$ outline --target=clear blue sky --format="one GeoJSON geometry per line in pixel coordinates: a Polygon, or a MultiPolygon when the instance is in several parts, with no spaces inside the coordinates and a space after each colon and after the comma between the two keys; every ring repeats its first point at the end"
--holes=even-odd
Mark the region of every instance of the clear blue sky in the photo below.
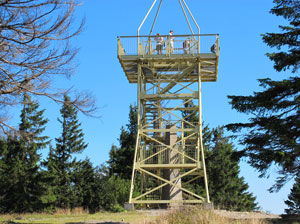
{"type": "MultiPolygon", "coordinates": [[[[128,120],[129,105],[136,102],[136,85],[128,82],[117,58],[117,36],[128,35],[136,35],[137,28],[154,0],[86,0],[78,9],[76,17],[86,16],[86,26],[84,32],[72,43],[81,48],[76,61],[78,67],[77,72],[71,80],[57,79],[54,84],[61,87],[71,87],[89,90],[97,99],[97,104],[100,108],[99,114],[103,117],[99,120],[90,118],[80,115],[83,129],[85,133],[85,139],[89,146],[79,158],[89,157],[95,166],[103,163],[108,160],[108,154],[112,144],[117,144],[121,126],[126,124],[128,120]]],[[[273,6],[272,0],[186,0],[201,29],[201,33],[219,33],[221,45],[218,81],[214,83],[203,83],[203,119],[210,127],[214,127],[232,122],[246,121],[247,116],[233,111],[228,103],[227,95],[248,95],[255,91],[259,90],[256,79],[267,77],[275,79],[281,79],[289,76],[289,72],[283,73],[275,73],[272,64],[264,54],[273,51],[263,43],[260,34],[268,32],[277,32],[279,24],[286,23],[283,19],[270,14],[269,11],[273,6]]],[[[249,185],[249,191],[257,196],[257,200],[263,211],[267,211],[278,214],[283,213],[285,206],[284,202],[293,183],[288,184],[278,193],[271,194],[266,191],[274,182],[276,166],[270,171],[271,177],[267,179],[258,179],[258,173],[244,162],[241,162],[241,174],[249,185]]],[[[164,0],[155,28],[153,33],[168,34],[169,30],[173,29],[175,34],[186,34],[190,33],[179,4],[178,0],[164,0]]],[[[61,131],[56,119],[59,115],[59,107],[49,100],[42,100],[41,107],[47,108],[46,115],[50,120],[46,133],[53,138],[58,137],[61,131]]],[[[142,29],[140,34],[149,34],[154,15],[153,11],[142,29]]]]}

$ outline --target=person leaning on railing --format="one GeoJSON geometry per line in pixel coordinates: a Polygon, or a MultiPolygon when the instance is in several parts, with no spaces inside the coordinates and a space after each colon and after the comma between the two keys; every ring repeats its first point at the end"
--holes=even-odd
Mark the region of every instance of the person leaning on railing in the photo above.
{"type": "Polygon", "coordinates": [[[211,47],[211,49],[210,49],[212,53],[216,53],[217,47],[215,42],[211,47]]]}

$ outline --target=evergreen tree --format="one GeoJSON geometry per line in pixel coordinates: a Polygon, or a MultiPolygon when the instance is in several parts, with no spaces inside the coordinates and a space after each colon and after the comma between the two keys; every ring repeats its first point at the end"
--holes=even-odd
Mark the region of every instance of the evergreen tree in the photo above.
{"type": "Polygon", "coordinates": [[[53,179],[52,190],[56,198],[54,206],[62,208],[72,208],[77,204],[74,194],[73,187],[71,186],[75,183],[72,182],[74,173],[74,169],[76,166],[77,161],[71,157],[76,153],[80,153],[88,146],[84,141],[84,135],[81,128],[80,130],[81,123],[79,123],[77,116],[77,112],[76,108],[72,105],[69,97],[66,94],[64,97],[64,103],[60,111],[62,118],[58,120],[62,126],[62,133],[60,137],[55,139],[56,143],[56,147],[54,148],[51,147],[48,159],[45,164],[48,169],[48,173],[53,179]]]}
{"type": "Polygon", "coordinates": [[[102,177],[100,184],[101,193],[100,196],[100,205],[103,209],[118,212],[123,210],[124,203],[128,202],[130,187],[130,180],[122,178],[118,176],[104,176],[106,177],[102,177]]]}
{"type": "MultiPolygon", "coordinates": [[[[184,107],[187,109],[182,111],[182,118],[186,121],[187,121],[193,124],[198,123],[199,121],[198,113],[194,110],[189,109],[196,106],[191,102],[185,102],[184,107]]],[[[207,154],[209,153],[209,149],[211,142],[212,137],[212,133],[208,125],[204,125],[204,121],[202,126],[202,138],[204,149],[205,156],[207,159],[207,154]]],[[[206,192],[204,186],[204,179],[202,178],[198,178],[190,184],[189,183],[186,187],[199,195],[206,196],[206,192]]],[[[194,176],[187,176],[183,178],[183,182],[186,182],[194,178],[194,176]]],[[[185,122],[184,123],[184,127],[187,128],[192,128],[192,127],[189,123],[185,122]]],[[[196,147],[197,142],[188,143],[191,145],[192,144],[196,147]]],[[[190,133],[185,133],[186,137],[190,133]]],[[[206,163],[207,165],[207,160],[206,163]]]]}
{"type": "Polygon", "coordinates": [[[23,108],[21,112],[21,122],[19,126],[19,131],[20,135],[16,136],[12,136],[6,140],[2,139],[2,143],[0,147],[1,163],[0,197],[0,201],[2,212],[28,212],[39,211],[47,206],[43,201],[43,196],[48,193],[45,182],[46,180],[40,168],[40,155],[39,150],[43,149],[49,144],[48,137],[41,135],[48,120],[43,118],[44,110],[38,111],[39,104],[32,101],[29,95],[25,94],[23,100],[23,108]]]}
{"type": "MultiPolygon", "coordinates": [[[[184,119],[185,120],[191,123],[197,123],[199,122],[199,118],[197,112],[194,110],[189,110],[189,108],[194,107],[196,106],[191,103],[192,102],[188,102],[184,104],[184,107],[188,109],[182,111],[182,116],[184,119]]],[[[202,137],[204,149],[206,151],[210,145],[211,144],[212,134],[211,130],[210,130],[208,125],[207,124],[206,126],[204,121],[202,124],[202,137]]],[[[191,128],[191,127],[186,121],[184,124],[185,129],[186,128],[191,128]]]]}
{"type": "Polygon", "coordinates": [[[129,124],[126,125],[127,129],[121,126],[121,132],[119,140],[120,146],[119,148],[113,145],[110,151],[109,156],[110,157],[108,162],[110,173],[110,175],[117,175],[121,177],[126,179],[130,179],[131,177],[133,164],[135,147],[137,134],[137,107],[130,104],[129,119],[129,124]]]}
{"type": "MultiPolygon", "coordinates": [[[[76,163],[74,170],[73,180],[72,182],[74,183],[73,190],[75,198],[75,203],[76,201],[75,207],[83,207],[84,209],[88,209],[90,213],[94,213],[99,210],[100,204],[99,192],[100,186],[99,182],[97,179],[97,174],[95,168],[93,168],[92,164],[89,159],[85,159],[84,161],[80,161],[76,163]]],[[[101,190],[101,194],[103,193],[101,190]]]]}
{"type": "MultiPolygon", "coordinates": [[[[249,186],[244,182],[244,178],[238,176],[240,172],[239,167],[239,159],[235,155],[235,150],[233,150],[233,145],[229,142],[229,138],[224,137],[223,128],[219,128],[211,130],[207,125],[203,125],[203,143],[205,152],[207,173],[209,184],[208,183],[210,196],[216,207],[223,209],[227,209],[241,211],[251,211],[257,209],[257,203],[255,203],[255,198],[252,194],[247,192],[249,186]]],[[[187,187],[200,195],[205,196],[204,182],[203,178],[199,178],[187,187]]],[[[198,122],[198,117],[195,111],[188,110],[188,108],[194,106],[190,103],[186,103],[185,106],[187,110],[183,110],[182,116],[189,122],[198,122]]],[[[185,128],[189,128],[189,124],[185,124],[185,128]]],[[[186,178],[188,181],[189,177],[186,178]]]]}
{"type": "Polygon", "coordinates": [[[246,184],[243,177],[239,177],[240,170],[239,169],[239,159],[233,155],[235,151],[232,144],[226,136],[225,138],[222,128],[217,128],[213,130],[212,148],[207,153],[207,160],[206,158],[210,193],[211,199],[217,208],[239,211],[252,211],[257,209],[257,203],[255,202],[256,198],[251,193],[247,192],[248,188],[248,184],[246,184]]]}
{"type": "Polygon", "coordinates": [[[288,214],[300,214],[300,174],[299,172],[296,178],[295,177],[295,182],[293,186],[289,195],[288,196],[288,200],[285,201],[285,203],[288,207],[288,209],[285,209],[285,212],[288,214]]]}
{"type": "MultiPolygon", "coordinates": [[[[227,129],[237,132],[244,128],[247,132],[241,138],[241,143],[245,146],[244,150],[239,153],[243,156],[249,156],[249,163],[261,172],[260,177],[266,176],[269,168],[273,163],[279,167],[279,175],[274,185],[269,191],[279,190],[288,180],[293,178],[296,174],[300,172],[300,149],[300,109],[299,105],[300,99],[300,78],[297,76],[278,81],[273,81],[268,78],[259,80],[259,85],[264,88],[262,92],[256,92],[252,95],[248,96],[229,96],[230,102],[233,108],[239,112],[254,115],[250,118],[248,123],[236,123],[227,125],[227,129]]],[[[300,42],[299,38],[300,28],[300,2],[297,0],[274,0],[275,6],[271,9],[271,13],[284,18],[288,21],[289,25],[284,26],[280,26],[282,33],[268,33],[263,36],[263,40],[268,46],[277,48],[280,52],[268,53],[267,55],[274,63],[275,70],[279,72],[284,70],[291,69],[292,73],[298,72],[300,61],[300,42]]]]}

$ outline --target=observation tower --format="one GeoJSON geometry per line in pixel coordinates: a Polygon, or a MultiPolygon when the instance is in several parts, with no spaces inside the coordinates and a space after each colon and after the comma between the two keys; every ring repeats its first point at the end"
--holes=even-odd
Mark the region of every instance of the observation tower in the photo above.
{"type": "Polygon", "coordinates": [[[129,83],[137,83],[137,125],[138,129],[134,156],[129,204],[152,204],[172,206],[179,206],[185,204],[210,203],[202,135],[202,120],[201,87],[202,82],[213,82],[217,81],[219,53],[219,34],[200,34],[200,29],[189,8],[184,0],[178,0],[192,34],[182,35],[163,35],[157,36],[152,33],[163,0],[160,0],[153,24],[149,35],[140,35],[139,31],[158,0],[154,1],[137,31],[137,36],[118,36],[118,57],[129,83]],[[205,196],[201,196],[190,187],[195,183],[202,183],[205,191],[205,196]],[[189,19],[190,17],[199,31],[195,35],[193,31],[189,19]]]}

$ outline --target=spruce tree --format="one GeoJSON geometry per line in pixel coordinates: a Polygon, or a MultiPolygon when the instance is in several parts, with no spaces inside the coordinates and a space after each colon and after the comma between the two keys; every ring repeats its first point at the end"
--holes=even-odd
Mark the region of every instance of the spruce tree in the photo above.
{"type": "Polygon", "coordinates": [[[288,200],[285,201],[285,203],[288,207],[288,209],[285,209],[285,212],[288,214],[300,214],[300,174],[299,172],[295,179],[295,182],[293,186],[289,195],[288,196],[288,200]]]}
{"type": "Polygon", "coordinates": [[[48,120],[43,118],[44,110],[38,111],[39,104],[32,101],[29,95],[25,94],[23,100],[23,107],[21,113],[21,122],[19,126],[19,135],[11,136],[5,140],[1,140],[6,144],[1,144],[1,178],[0,182],[1,194],[0,206],[3,212],[28,212],[39,211],[47,206],[43,201],[43,196],[47,193],[46,180],[40,168],[40,150],[44,148],[49,144],[48,137],[41,135],[48,120]]]}
{"type": "MultiPolygon", "coordinates": [[[[94,213],[99,210],[100,203],[99,194],[100,185],[97,176],[96,170],[97,169],[93,168],[92,164],[89,159],[87,159],[78,162],[75,164],[73,178],[72,182],[74,183],[73,189],[74,193],[74,197],[76,202],[75,207],[82,207],[86,210],[89,210],[90,213],[94,213]]],[[[101,193],[103,193],[102,190],[101,193]]]]}
{"type": "Polygon", "coordinates": [[[223,129],[221,128],[217,128],[213,130],[212,147],[208,153],[206,161],[207,163],[207,170],[209,183],[209,187],[211,199],[214,203],[217,208],[223,209],[239,211],[252,211],[257,209],[257,203],[255,202],[256,198],[251,193],[247,192],[248,188],[248,184],[246,184],[243,177],[239,177],[240,170],[239,167],[239,158],[235,157],[232,143],[230,143],[228,138],[224,136],[223,129]]]}
{"type": "Polygon", "coordinates": [[[55,148],[51,147],[48,158],[47,162],[45,164],[48,170],[49,176],[54,179],[51,187],[54,194],[56,198],[54,206],[62,208],[73,208],[77,203],[74,195],[73,186],[74,169],[76,166],[77,160],[72,156],[76,153],[80,153],[88,146],[84,141],[84,135],[82,129],[80,128],[81,124],[78,120],[77,115],[77,110],[72,104],[69,97],[66,94],[64,97],[64,103],[60,111],[62,118],[58,120],[62,127],[62,132],[61,137],[55,138],[56,144],[55,148]]]}
{"type": "MultiPolygon", "coordinates": [[[[184,120],[189,122],[193,124],[194,123],[198,123],[199,121],[198,113],[194,110],[190,110],[191,107],[197,107],[191,102],[185,102],[184,107],[187,109],[182,111],[182,117],[184,120]]],[[[203,121],[202,128],[202,137],[204,149],[205,158],[207,158],[207,154],[209,153],[209,148],[211,143],[212,133],[208,125],[205,125],[203,121]]],[[[203,178],[199,178],[197,179],[186,186],[187,188],[196,193],[205,197],[206,196],[206,192],[204,186],[204,180],[203,178]]],[[[183,182],[187,182],[195,177],[193,176],[187,176],[183,178],[183,182]]],[[[185,122],[184,123],[184,127],[187,128],[192,128],[192,127],[189,123],[185,122]]],[[[194,143],[189,143],[190,145],[193,144],[195,148],[196,146],[197,142],[192,142],[194,143]]],[[[186,133],[185,133],[186,136],[190,134],[186,133]]],[[[206,163],[207,165],[207,160],[206,163]]]]}
{"type": "MultiPolygon", "coordinates": [[[[229,138],[224,137],[223,128],[218,128],[211,130],[207,125],[203,125],[203,142],[206,160],[205,159],[209,184],[209,194],[216,207],[223,209],[242,211],[253,211],[258,207],[252,194],[247,192],[249,186],[244,182],[244,178],[239,177],[240,170],[239,169],[239,160],[235,155],[235,150],[233,150],[233,145],[229,142],[229,138]]],[[[187,110],[194,105],[190,103],[186,103],[184,107],[188,109],[182,111],[182,117],[189,122],[198,122],[198,115],[193,111],[187,110]]],[[[205,196],[204,182],[202,177],[188,185],[187,187],[200,195],[205,196]]],[[[189,128],[189,124],[185,124],[185,128],[189,128]]],[[[190,180],[187,176],[186,180],[190,180]]]]}
{"type": "Polygon", "coordinates": [[[135,146],[136,142],[137,132],[137,107],[130,104],[129,119],[129,123],[126,125],[127,129],[122,126],[121,128],[121,132],[119,140],[120,147],[115,146],[113,145],[110,151],[109,156],[110,157],[108,162],[110,173],[110,175],[117,175],[123,178],[127,179],[131,178],[133,163],[135,146]]]}
{"type": "MultiPolygon", "coordinates": [[[[297,75],[280,81],[274,81],[269,78],[259,80],[259,85],[264,89],[249,96],[229,96],[230,102],[233,108],[239,112],[252,115],[247,123],[236,123],[227,125],[228,129],[238,133],[242,128],[246,134],[241,135],[240,142],[245,147],[240,154],[250,158],[249,163],[261,173],[260,177],[267,176],[270,165],[275,164],[279,169],[279,174],[275,184],[269,191],[277,191],[288,181],[300,172],[300,149],[300,109],[299,105],[300,99],[300,79],[297,75]]],[[[282,17],[287,20],[288,25],[280,26],[281,33],[268,33],[263,36],[263,40],[268,46],[276,48],[278,52],[268,53],[267,55],[274,63],[274,69],[279,72],[290,69],[291,73],[297,73],[299,69],[300,59],[299,55],[300,51],[300,42],[299,38],[300,28],[300,2],[297,0],[274,0],[275,6],[271,9],[271,13],[282,17]]]]}

